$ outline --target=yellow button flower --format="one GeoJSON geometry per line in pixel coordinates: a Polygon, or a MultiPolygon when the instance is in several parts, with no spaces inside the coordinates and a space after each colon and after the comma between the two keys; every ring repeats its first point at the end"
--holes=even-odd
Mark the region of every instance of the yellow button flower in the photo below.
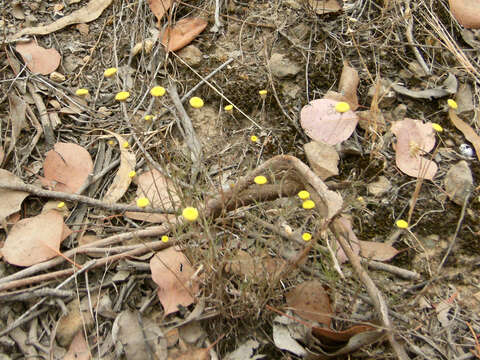
{"type": "Polygon", "coordinates": [[[302,239],[307,242],[311,240],[312,236],[310,233],[303,233],[302,235],[302,239]]]}
{"type": "Polygon", "coordinates": [[[150,90],[150,94],[155,97],[161,97],[165,95],[166,91],[162,86],[155,86],[150,90]]]}
{"type": "Polygon", "coordinates": [[[396,226],[401,229],[407,229],[409,225],[408,225],[407,221],[406,221],[402,219],[396,221],[396,226]]]}
{"type": "Polygon", "coordinates": [[[305,209],[311,209],[315,208],[315,204],[314,201],[310,200],[306,200],[302,203],[302,207],[305,209]]]}
{"type": "Polygon", "coordinates": [[[186,207],[182,212],[182,216],[188,221],[192,222],[198,219],[199,214],[197,209],[193,207],[186,207]]]}
{"type": "Polygon", "coordinates": [[[298,193],[298,197],[303,200],[305,200],[309,199],[310,195],[309,191],[303,190],[298,193]]]}
{"type": "Polygon", "coordinates": [[[268,91],[264,89],[260,90],[259,89],[259,94],[262,99],[265,100],[266,98],[266,94],[267,96],[268,91]]]}
{"type": "Polygon", "coordinates": [[[200,108],[204,106],[204,101],[199,97],[192,97],[189,101],[190,105],[194,108],[200,108]]]}
{"type": "Polygon", "coordinates": [[[79,96],[83,97],[89,95],[89,90],[84,88],[79,88],[81,89],[77,89],[75,93],[78,97],[79,96]]]}
{"type": "Polygon", "coordinates": [[[453,109],[456,110],[458,107],[458,105],[455,100],[451,99],[448,99],[447,102],[448,106],[453,109]]]}
{"type": "Polygon", "coordinates": [[[126,140],[122,145],[122,147],[126,149],[129,148],[130,145],[129,144],[126,140]]]}
{"type": "Polygon", "coordinates": [[[152,115],[146,115],[142,118],[146,121],[150,121],[153,120],[154,116],[152,115]]]}
{"type": "Polygon", "coordinates": [[[122,92],[117,93],[115,97],[115,100],[119,101],[123,101],[127,100],[130,96],[130,93],[126,91],[122,91],[122,92]]]}
{"type": "Polygon", "coordinates": [[[340,113],[342,113],[346,112],[350,110],[350,105],[346,102],[338,102],[335,106],[335,110],[340,113]]]}
{"type": "Polygon", "coordinates": [[[118,70],[116,69],[118,68],[113,67],[111,68],[109,68],[104,71],[104,77],[108,78],[111,77],[116,74],[118,70]]]}
{"type": "Polygon", "coordinates": [[[254,178],[254,182],[257,184],[262,185],[267,183],[268,181],[266,177],[264,176],[257,176],[254,178]]]}
{"type": "Polygon", "coordinates": [[[232,112],[233,110],[233,105],[231,104],[227,105],[224,107],[224,109],[227,113],[228,112],[232,112]]]}
{"type": "Polygon", "coordinates": [[[161,241],[165,243],[167,243],[169,241],[169,237],[165,235],[164,234],[161,238],[161,241]]]}
{"type": "Polygon", "coordinates": [[[136,176],[136,172],[133,170],[131,171],[130,171],[128,175],[130,179],[131,178],[134,178],[136,176]]]}
{"type": "Polygon", "coordinates": [[[108,143],[108,145],[112,146],[116,143],[112,140],[109,140],[108,143]]]}
{"type": "Polygon", "coordinates": [[[150,203],[148,199],[144,197],[140,197],[142,198],[137,199],[136,203],[139,208],[143,208],[149,205],[150,203]]]}
{"type": "Polygon", "coordinates": [[[258,137],[254,135],[253,134],[250,138],[251,141],[255,143],[258,142],[258,137]]]}
{"type": "Polygon", "coordinates": [[[65,206],[65,202],[61,201],[63,202],[59,202],[57,205],[57,208],[60,209],[64,208],[65,206]]]}
{"type": "Polygon", "coordinates": [[[442,132],[443,130],[442,126],[436,123],[432,123],[432,128],[437,132],[442,132]]]}

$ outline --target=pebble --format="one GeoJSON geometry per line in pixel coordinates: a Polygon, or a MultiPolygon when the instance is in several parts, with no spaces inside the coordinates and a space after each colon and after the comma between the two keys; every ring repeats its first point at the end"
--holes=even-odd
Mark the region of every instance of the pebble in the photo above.
{"type": "Polygon", "coordinates": [[[269,61],[269,63],[272,73],[275,77],[282,78],[293,77],[301,71],[301,66],[297,63],[291,60],[286,56],[279,53],[273,53],[269,61]]]}
{"type": "Polygon", "coordinates": [[[444,180],[444,184],[446,192],[452,201],[459,205],[463,205],[466,198],[470,195],[473,185],[473,180],[471,171],[466,161],[462,160],[450,168],[447,173],[444,180]]]}

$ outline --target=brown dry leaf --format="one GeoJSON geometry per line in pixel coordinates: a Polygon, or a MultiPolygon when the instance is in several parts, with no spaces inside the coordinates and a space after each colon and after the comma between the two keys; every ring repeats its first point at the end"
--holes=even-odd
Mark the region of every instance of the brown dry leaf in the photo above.
{"type": "Polygon", "coordinates": [[[452,122],[457,129],[461,131],[467,140],[472,144],[474,148],[476,153],[477,159],[480,159],[480,137],[469,125],[459,118],[453,109],[449,109],[449,117],[452,122]]]}
{"type": "Polygon", "coordinates": [[[345,101],[349,103],[352,111],[356,111],[359,105],[358,103],[357,90],[359,82],[359,78],[358,73],[354,68],[349,65],[347,61],[344,61],[342,73],[340,79],[338,88],[339,92],[343,94],[346,100],[345,101]]]}
{"type": "Polygon", "coordinates": [[[157,253],[151,258],[150,265],[153,281],[159,286],[158,293],[159,299],[164,309],[165,315],[178,311],[178,305],[187,306],[191,305],[194,301],[194,297],[198,290],[198,283],[195,281],[191,282],[194,271],[188,260],[182,252],[171,247],[157,253]]]}
{"type": "Polygon", "coordinates": [[[197,37],[206,27],[208,23],[203,19],[195,17],[180,19],[173,27],[167,27],[161,36],[161,43],[166,47],[167,51],[175,51],[179,50],[187,45],[197,37]]]}
{"type": "Polygon", "coordinates": [[[360,248],[360,254],[362,257],[378,261],[387,261],[391,259],[399,253],[399,251],[388,244],[384,243],[368,241],[363,241],[359,240],[360,248]]]}
{"type": "Polygon", "coordinates": [[[64,227],[63,216],[54,209],[36,216],[24,219],[15,224],[8,235],[2,251],[5,260],[11,264],[19,266],[30,266],[50,259],[58,255],[64,227]]]}
{"type": "Polygon", "coordinates": [[[63,360],[86,360],[90,359],[90,351],[87,343],[84,337],[83,330],[78,331],[70,345],[68,352],[64,356],[63,360]]]}
{"type": "Polygon", "coordinates": [[[148,4],[151,10],[156,17],[159,25],[160,25],[160,21],[170,8],[173,2],[173,0],[148,0],[148,4]]]}
{"type": "Polygon", "coordinates": [[[43,165],[44,171],[44,178],[42,179],[42,184],[47,187],[52,187],[57,191],[72,193],[76,193],[83,185],[93,170],[93,162],[87,150],[77,144],[71,143],[56,143],[53,150],[48,151],[43,165]]]}
{"type": "MultiPolygon", "coordinates": [[[[348,230],[346,234],[345,239],[350,245],[353,252],[358,255],[360,252],[360,240],[358,239],[353,231],[351,222],[346,216],[342,216],[337,219],[337,221],[342,227],[342,229],[338,229],[340,234],[344,234],[344,230],[348,230]]],[[[349,260],[345,253],[342,247],[338,243],[338,247],[336,255],[338,260],[341,265],[349,260]]],[[[334,222],[334,227],[336,224],[334,222]]]]}
{"type": "Polygon", "coordinates": [[[328,14],[328,13],[337,12],[342,10],[342,7],[337,0],[309,0],[308,2],[311,8],[319,15],[328,14]]]}
{"type": "Polygon", "coordinates": [[[43,75],[47,75],[53,72],[57,69],[59,65],[61,60],[61,56],[57,50],[53,48],[46,49],[38,45],[33,39],[32,41],[25,43],[17,43],[15,50],[20,53],[27,67],[34,73],[39,73],[43,75]]]}
{"type": "Polygon", "coordinates": [[[0,144],[0,166],[2,165],[5,155],[5,153],[3,148],[0,144]]]}
{"type": "Polygon", "coordinates": [[[467,28],[471,28],[476,29],[480,28],[480,1],[476,0],[449,0],[450,9],[453,15],[458,22],[462,25],[467,28]]]}
{"type": "Polygon", "coordinates": [[[335,110],[336,101],[328,99],[320,99],[312,101],[301,109],[300,119],[301,125],[309,137],[316,141],[321,141],[331,145],[335,145],[349,138],[357,126],[358,118],[356,114],[350,110],[341,114],[335,110]]]}
{"type": "Polygon", "coordinates": [[[275,278],[283,269],[286,262],[282,259],[277,259],[271,258],[267,253],[262,256],[252,256],[247,251],[239,250],[234,259],[230,260],[227,264],[225,268],[226,271],[245,277],[252,279],[258,279],[275,278]]]}
{"type": "Polygon", "coordinates": [[[132,179],[129,175],[130,172],[135,170],[136,164],[136,158],[135,154],[130,147],[125,148],[123,144],[127,142],[123,137],[115,133],[111,132],[107,130],[103,130],[113,135],[118,141],[121,153],[120,160],[120,165],[118,170],[114,178],[112,183],[104,196],[103,201],[110,204],[114,203],[121,199],[128,189],[131,183],[132,179]]]}
{"type": "Polygon", "coordinates": [[[207,360],[211,359],[211,357],[208,348],[196,348],[192,346],[186,345],[184,349],[180,349],[174,348],[169,350],[168,360],[189,360],[193,359],[198,360],[207,360]]]}
{"type": "MultiPolygon", "coordinates": [[[[9,147],[7,151],[7,157],[11,152],[15,146],[16,142],[25,123],[26,105],[25,101],[14,93],[13,92],[8,94],[10,110],[9,115],[11,123],[11,131],[10,142],[9,147]]],[[[2,162],[0,158],[0,163],[2,162]]]]}
{"type": "Polygon", "coordinates": [[[70,14],[59,19],[47,25],[35,27],[26,28],[16,33],[13,37],[14,40],[26,35],[46,35],[74,24],[90,22],[98,18],[107,7],[111,4],[113,0],[90,0],[86,6],[75,11],[70,14]]]}
{"type": "MultiPolygon", "coordinates": [[[[0,188],[0,224],[10,215],[20,211],[22,202],[30,193],[20,191],[16,191],[7,189],[0,188]]],[[[24,184],[22,180],[13,174],[6,170],[0,168],[0,183],[10,184],[14,185],[19,184],[24,184]]]]}
{"type": "Polygon", "coordinates": [[[396,153],[396,164],[401,171],[409,176],[422,178],[432,180],[436,173],[438,168],[436,163],[426,158],[428,152],[432,150],[435,145],[435,133],[430,122],[425,124],[421,122],[423,121],[406,118],[403,120],[392,123],[391,131],[397,138],[397,142],[395,147],[396,153]]]}
{"type": "Polygon", "coordinates": [[[320,282],[313,280],[311,281],[307,281],[297,286],[286,295],[286,301],[288,305],[296,314],[304,319],[320,323],[330,327],[332,317],[333,313],[330,302],[330,298],[320,282]]]}

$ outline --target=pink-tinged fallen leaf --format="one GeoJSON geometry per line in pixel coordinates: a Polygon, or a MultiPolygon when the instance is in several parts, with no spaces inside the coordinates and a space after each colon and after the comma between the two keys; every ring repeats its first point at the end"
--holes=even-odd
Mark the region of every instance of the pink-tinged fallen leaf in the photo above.
{"type": "Polygon", "coordinates": [[[204,19],[193,17],[180,19],[173,27],[167,27],[161,36],[161,42],[165,47],[167,51],[176,51],[181,49],[187,45],[195,39],[206,27],[208,23],[204,19]]]}
{"type": "MultiPolygon", "coordinates": [[[[358,239],[353,231],[351,222],[346,216],[342,216],[337,219],[338,224],[342,227],[338,231],[339,234],[345,234],[344,239],[349,243],[352,250],[354,254],[358,255],[360,252],[360,240],[358,239]]],[[[348,258],[345,253],[342,247],[338,244],[337,252],[336,254],[338,262],[342,264],[348,261],[348,258]]],[[[333,224],[336,226],[336,223],[333,224]]]]}
{"type": "Polygon", "coordinates": [[[330,298],[320,282],[313,280],[311,281],[307,281],[302,283],[286,294],[286,301],[288,305],[296,314],[304,319],[320,323],[326,325],[326,327],[330,327],[332,317],[333,313],[330,302],[330,298]]]}
{"type": "Polygon", "coordinates": [[[331,145],[335,145],[349,138],[357,126],[358,118],[356,114],[350,110],[341,114],[335,110],[336,101],[328,99],[313,100],[302,108],[300,116],[301,125],[307,135],[314,140],[324,142],[331,145]]]}
{"type": "Polygon", "coordinates": [[[309,0],[308,2],[311,8],[319,15],[321,15],[340,11],[342,10],[342,6],[340,4],[337,0],[309,0]]]}
{"type": "Polygon", "coordinates": [[[160,24],[160,21],[170,8],[173,2],[173,0],[148,0],[148,4],[151,10],[156,17],[159,24],[160,24]]]}
{"type": "Polygon", "coordinates": [[[153,281],[159,286],[158,295],[160,301],[164,309],[165,315],[178,311],[178,305],[187,306],[191,305],[195,301],[194,297],[198,290],[198,283],[193,278],[194,270],[186,257],[181,251],[177,251],[173,246],[155,254],[150,261],[150,267],[153,281]]]}
{"type": "Polygon", "coordinates": [[[396,165],[402,172],[410,176],[432,180],[437,171],[438,167],[435,163],[427,158],[428,152],[432,150],[435,145],[435,134],[431,123],[422,123],[422,121],[406,118],[403,120],[392,123],[391,132],[396,135],[397,140],[395,148],[396,154],[396,165]]]}
{"type": "MultiPolygon", "coordinates": [[[[0,224],[10,215],[20,211],[22,202],[30,193],[20,191],[16,191],[7,189],[0,188],[0,224]]],[[[6,170],[0,168],[0,182],[9,185],[20,185],[24,184],[22,180],[13,174],[6,170]]]]}
{"type": "Polygon", "coordinates": [[[44,171],[44,177],[42,180],[42,184],[47,187],[51,187],[55,190],[70,193],[75,193],[81,188],[93,170],[93,162],[90,155],[86,149],[74,143],[56,143],[53,150],[48,151],[43,165],[44,171]]]}
{"type": "Polygon", "coordinates": [[[450,10],[453,15],[458,22],[462,25],[467,28],[477,29],[480,28],[480,0],[449,0],[450,10]]]}
{"type": "Polygon", "coordinates": [[[20,53],[25,63],[30,70],[34,73],[39,73],[43,75],[47,75],[51,73],[57,69],[60,63],[61,56],[55,48],[46,49],[40,46],[33,40],[27,43],[17,43],[15,50],[20,53]]]}
{"type": "Polygon", "coordinates": [[[480,137],[473,128],[472,128],[459,117],[457,115],[453,109],[449,109],[449,117],[451,121],[457,129],[461,131],[467,140],[472,144],[474,148],[476,153],[477,159],[480,159],[480,137]]]}
{"type": "Polygon", "coordinates": [[[8,235],[2,251],[5,260],[11,264],[19,266],[30,266],[50,259],[58,255],[64,229],[63,215],[55,210],[49,210],[48,212],[42,213],[34,217],[23,219],[14,225],[8,235]]]}
{"type": "Polygon", "coordinates": [[[359,241],[360,247],[360,255],[365,258],[378,261],[386,261],[390,260],[400,252],[388,244],[384,243],[368,241],[359,241]]]}
{"type": "Polygon", "coordinates": [[[90,360],[90,351],[87,343],[84,337],[83,330],[78,331],[70,345],[68,352],[65,355],[63,359],[66,360],[90,360]]]}
{"type": "Polygon", "coordinates": [[[130,176],[130,172],[135,170],[136,164],[136,158],[135,154],[130,147],[125,147],[123,146],[127,141],[121,136],[115,133],[105,130],[116,138],[120,149],[120,166],[112,182],[104,196],[103,201],[110,204],[115,203],[121,199],[130,186],[132,179],[130,176]]]}

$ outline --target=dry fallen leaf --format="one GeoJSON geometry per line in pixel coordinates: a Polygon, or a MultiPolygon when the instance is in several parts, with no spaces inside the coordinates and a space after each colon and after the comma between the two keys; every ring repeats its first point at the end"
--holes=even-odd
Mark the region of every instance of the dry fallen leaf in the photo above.
{"type": "Polygon", "coordinates": [[[449,115],[450,119],[456,128],[461,131],[467,140],[474,146],[477,157],[479,160],[480,152],[480,136],[476,133],[474,129],[473,129],[459,117],[458,117],[454,109],[449,109],[449,115]]]}
{"type": "Polygon", "coordinates": [[[300,116],[301,125],[307,135],[314,140],[324,142],[331,145],[335,145],[349,138],[355,129],[358,122],[358,117],[352,110],[342,113],[335,111],[336,101],[328,99],[313,100],[302,108],[300,116]]]}
{"type": "Polygon", "coordinates": [[[158,292],[158,297],[164,309],[165,315],[178,311],[178,305],[187,306],[191,305],[194,301],[194,297],[198,290],[198,283],[192,279],[194,271],[188,260],[182,252],[176,250],[172,246],[162,251],[156,253],[152,258],[150,262],[150,266],[153,280],[159,287],[158,292]]]}
{"type": "Polygon", "coordinates": [[[435,134],[431,123],[422,123],[422,121],[406,118],[403,120],[392,123],[391,131],[397,137],[397,142],[395,147],[396,155],[396,164],[401,171],[409,176],[422,178],[432,180],[436,173],[438,168],[436,163],[426,158],[428,152],[432,150],[435,144],[435,134]]]}
{"type": "Polygon", "coordinates": [[[283,259],[277,259],[271,258],[267,253],[262,256],[252,256],[247,251],[239,250],[235,257],[231,260],[227,262],[225,269],[226,271],[251,279],[255,279],[262,280],[275,278],[286,265],[283,259]]]}
{"type": "Polygon", "coordinates": [[[34,73],[39,73],[43,75],[47,75],[53,72],[57,69],[59,65],[61,60],[61,56],[55,48],[46,49],[38,45],[33,39],[32,41],[25,43],[17,43],[15,50],[20,53],[27,67],[34,73]]]}
{"type": "Polygon", "coordinates": [[[296,314],[304,319],[314,321],[323,324],[327,327],[330,327],[332,317],[333,313],[330,302],[330,298],[320,282],[313,280],[304,282],[296,287],[288,293],[286,295],[286,301],[288,305],[296,314]]]}
{"type": "Polygon", "coordinates": [[[175,51],[179,50],[187,45],[197,37],[206,27],[208,23],[204,19],[193,17],[180,19],[173,27],[167,27],[161,36],[161,43],[166,47],[167,51],[175,51]]]}
{"type": "Polygon", "coordinates": [[[86,6],[75,11],[70,14],[59,19],[47,25],[26,28],[13,35],[14,40],[26,35],[46,35],[74,24],[90,22],[98,18],[107,7],[111,4],[113,0],[90,0],[86,6]]]}
{"type": "MultiPolygon", "coordinates": [[[[157,19],[158,25],[160,25],[160,22],[163,17],[170,8],[173,2],[173,0],[148,0],[148,4],[151,10],[156,17],[157,19]]],[[[162,26],[158,26],[159,28],[162,26]]]]}
{"type": "Polygon", "coordinates": [[[114,203],[121,199],[130,186],[132,179],[129,175],[130,172],[135,170],[136,164],[136,158],[135,154],[130,147],[125,147],[123,146],[127,141],[121,136],[115,133],[105,130],[106,131],[111,134],[117,139],[120,149],[121,153],[120,158],[120,165],[118,170],[114,178],[112,183],[104,196],[103,201],[107,203],[114,203]]]}
{"type": "Polygon", "coordinates": [[[343,94],[346,100],[344,101],[348,102],[350,106],[353,111],[357,110],[358,106],[357,87],[358,89],[359,79],[358,72],[354,68],[349,65],[347,61],[344,61],[342,72],[340,79],[338,88],[339,92],[343,94]]]}
{"type": "Polygon", "coordinates": [[[342,7],[337,0],[309,0],[308,2],[311,8],[319,15],[328,14],[328,13],[337,12],[342,10],[342,7]]]}
{"type": "Polygon", "coordinates": [[[467,28],[471,28],[476,29],[480,28],[480,0],[449,0],[450,9],[453,15],[458,22],[462,25],[467,28]]]}
{"type": "MultiPolygon", "coordinates": [[[[25,101],[14,93],[13,92],[8,94],[10,109],[9,116],[11,123],[11,131],[10,142],[9,147],[7,151],[7,158],[15,146],[16,142],[25,123],[26,105],[25,101]]],[[[1,164],[1,158],[0,161],[1,164]]]]}
{"type": "Polygon", "coordinates": [[[384,243],[368,241],[359,241],[360,247],[360,255],[365,258],[378,261],[387,261],[391,259],[400,252],[391,246],[391,245],[384,243]]]}
{"type": "Polygon", "coordinates": [[[1,249],[5,260],[11,264],[19,266],[28,266],[48,260],[58,255],[64,229],[63,215],[55,210],[51,210],[47,212],[39,215],[21,220],[13,226],[6,239],[5,246],[1,249]]]}
{"type": "MultiPolygon", "coordinates": [[[[7,189],[0,188],[0,224],[10,215],[20,211],[22,202],[30,193],[20,191],[16,191],[7,189]]],[[[6,170],[0,168],[0,183],[10,184],[15,185],[20,184],[24,184],[22,180],[13,174],[6,170]]]]}
{"type": "Polygon", "coordinates": [[[84,337],[83,329],[78,331],[70,345],[69,349],[65,356],[63,360],[90,360],[90,351],[87,343],[84,337]]]}
{"type": "Polygon", "coordinates": [[[0,144],[0,166],[1,166],[5,157],[5,153],[3,148],[0,144]]]}
{"type": "MultiPolygon", "coordinates": [[[[356,236],[356,235],[353,231],[351,222],[346,216],[342,216],[337,219],[337,221],[342,227],[339,232],[341,234],[345,234],[345,239],[350,245],[351,249],[357,256],[360,252],[360,243],[359,245],[360,240],[356,236]],[[347,233],[344,233],[346,229],[347,233]]],[[[338,244],[337,252],[336,255],[338,260],[341,265],[349,260],[345,253],[342,247],[338,244]]]]}
{"type": "Polygon", "coordinates": [[[83,185],[93,170],[93,162],[87,150],[80,146],[73,143],[56,143],[53,150],[48,151],[43,165],[44,169],[44,177],[42,180],[42,184],[47,187],[52,187],[57,191],[76,193],[83,185]]]}

